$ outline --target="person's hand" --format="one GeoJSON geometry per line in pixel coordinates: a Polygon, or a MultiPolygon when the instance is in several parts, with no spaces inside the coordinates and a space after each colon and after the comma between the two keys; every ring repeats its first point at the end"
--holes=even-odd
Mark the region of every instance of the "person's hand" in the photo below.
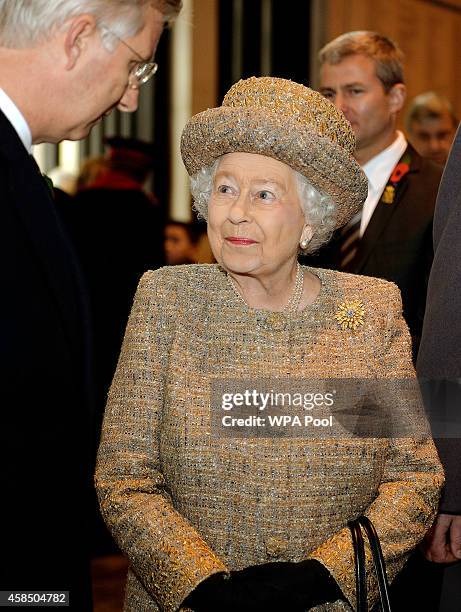
{"type": "Polygon", "coordinates": [[[233,583],[237,588],[241,586],[245,589],[240,595],[246,594],[246,598],[238,609],[244,612],[279,612],[283,610],[289,612],[303,612],[307,609],[319,604],[344,598],[341,590],[326,568],[318,561],[310,559],[299,562],[274,562],[253,566],[231,573],[233,583]]]}
{"type": "Polygon", "coordinates": [[[298,608],[293,608],[289,605],[284,607],[283,594],[269,584],[263,584],[252,575],[247,579],[241,575],[245,570],[239,572],[231,572],[230,576],[219,574],[212,575],[197,586],[195,590],[183,601],[182,608],[191,609],[195,612],[236,612],[263,612],[279,611],[283,609],[298,612],[298,608]]]}
{"type": "Polygon", "coordinates": [[[189,596],[184,601],[181,608],[190,608],[197,612],[211,612],[218,610],[225,612],[232,612],[234,603],[233,598],[233,592],[230,578],[223,574],[214,574],[209,577],[199,584],[189,596]]]}
{"type": "Polygon", "coordinates": [[[191,609],[195,612],[236,612],[279,612],[283,609],[292,612],[304,612],[305,607],[297,607],[291,599],[291,594],[286,595],[285,591],[266,581],[266,576],[259,572],[246,575],[245,570],[231,572],[231,577],[225,578],[221,575],[214,575],[199,584],[183,603],[181,608],[191,609]]]}
{"type": "Polygon", "coordinates": [[[277,562],[251,566],[242,570],[231,572],[230,578],[226,578],[222,575],[214,575],[202,582],[183,603],[183,607],[191,608],[196,612],[236,612],[279,612],[283,610],[287,612],[302,612],[317,604],[342,598],[342,592],[325,567],[316,560],[307,560],[299,563],[287,562],[277,562]]]}
{"type": "Polygon", "coordinates": [[[433,525],[426,535],[421,546],[423,552],[426,558],[430,561],[438,563],[452,563],[461,560],[461,515],[451,515],[442,513],[438,515],[433,525]]]}

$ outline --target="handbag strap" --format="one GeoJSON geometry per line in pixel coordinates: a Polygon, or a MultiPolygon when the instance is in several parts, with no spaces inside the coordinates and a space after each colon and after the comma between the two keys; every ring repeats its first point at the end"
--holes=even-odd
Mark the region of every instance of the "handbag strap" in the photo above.
{"type": "Polygon", "coordinates": [[[368,537],[372,554],[376,576],[380,593],[382,612],[391,612],[391,609],[389,593],[389,586],[386,571],[385,563],[378,535],[374,526],[368,517],[362,516],[357,519],[363,527],[368,537]]]}
{"type": "Polygon", "coordinates": [[[347,523],[351,531],[356,569],[357,603],[357,612],[366,612],[367,608],[366,590],[365,557],[363,539],[361,528],[364,529],[369,541],[380,597],[380,603],[382,612],[391,612],[389,592],[389,588],[384,559],[378,535],[374,526],[368,517],[361,516],[356,519],[347,523]],[[363,570],[358,568],[363,564],[363,570]],[[365,602],[363,596],[365,593],[365,602]]]}
{"type": "Polygon", "coordinates": [[[368,612],[367,593],[366,571],[364,542],[361,527],[357,520],[349,521],[348,525],[351,532],[354,553],[355,569],[356,592],[357,612],[368,612]]]}

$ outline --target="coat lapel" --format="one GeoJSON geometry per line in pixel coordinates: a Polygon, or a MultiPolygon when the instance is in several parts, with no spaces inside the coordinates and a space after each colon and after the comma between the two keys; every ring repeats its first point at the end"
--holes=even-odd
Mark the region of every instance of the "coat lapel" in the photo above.
{"type": "Polygon", "coordinates": [[[80,304],[77,286],[77,270],[72,252],[57,216],[51,195],[33,159],[27,152],[11,125],[0,111],[0,132],[2,136],[0,146],[0,155],[6,160],[7,194],[7,199],[17,211],[34,251],[45,281],[53,295],[66,335],[74,348],[81,343],[82,335],[81,322],[83,316],[79,308],[80,304]]]}
{"type": "Polygon", "coordinates": [[[381,236],[388,226],[392,218],[402,201],[408,187],[408,176],[420,172],[420,158],[416,154],[414,150],[409,144],[398,164],[408,155],[410,158],[410,168],[407,174],[401,178],[395,186],[395,194],[392,202],[386,202],[382,195],[376,207],[360,242],[353,266],[355,273],[360,273],[363,269],[381,236]]]}

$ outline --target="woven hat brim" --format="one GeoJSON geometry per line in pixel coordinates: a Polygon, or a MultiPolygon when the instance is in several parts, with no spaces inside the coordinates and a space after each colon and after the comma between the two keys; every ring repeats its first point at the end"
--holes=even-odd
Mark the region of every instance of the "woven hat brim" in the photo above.
{"type": "Polygon", "coordinates": [[[305,176],[314,187],[328,194],[337,205],[337,227],[344,226],[361,207],[367,196],[368,186],[366,177],[355,160],[346,150],[293,119],[255,108],[220,107],[205,111],[191,118],[184,129],[181,141],[182,158],[189,175],[193,175],[203,168],[213,164],[218,157],[230,152],[248,152],[271,157],[285,163],[305,176]]]}

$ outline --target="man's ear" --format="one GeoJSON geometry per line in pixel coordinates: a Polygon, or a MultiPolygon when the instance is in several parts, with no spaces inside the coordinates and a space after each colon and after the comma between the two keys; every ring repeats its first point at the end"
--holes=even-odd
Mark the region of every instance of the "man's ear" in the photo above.
{"type": "Polygon", "coordinates": [[[73,69],[80,57],[84,48],[86,41],[96,31],[96,22],[94,17],[89,14],[83,14],[71,19],[68,23],[68,28],[65,35],[64,43],[67,60],[66,65],[66,69],[69,70],[73,69]]]}
{"type": "Polygon", "coordinates": [[[406,98],[406,86],[402,83],[397,83],[391,87],[388,93],[389,102],[390,106],[390,111],[395,114],[399,112],[403,108],[406,98]]]}

